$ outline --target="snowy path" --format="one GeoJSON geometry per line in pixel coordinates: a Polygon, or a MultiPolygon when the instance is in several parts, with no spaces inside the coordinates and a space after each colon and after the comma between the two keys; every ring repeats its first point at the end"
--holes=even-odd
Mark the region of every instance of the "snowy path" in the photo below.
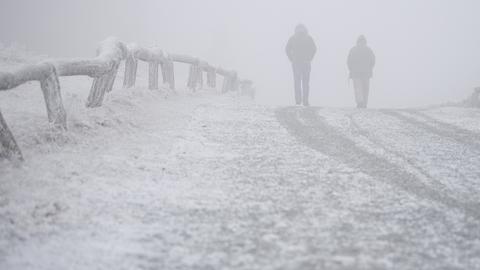
{"type": "Polygon", "coordinates": [[[0,193],[5,198],[0,201],[0,269],[357,269],[480,269],[480,160],[478,112],[454,108],[457,119],[445,111],[359,110],[287,107],[274,109],[257,106],[239,99],[209,95],[163,102],[157,107],[154,102],[129,116],[137,126],[126,130],[107,128],[84,144],[71,144],[45,154],[43,161],[31,161],[23,169],[11,168],[1,173],[0,193]],[[138,122],[144,114],[157,113],[158,117],[138,122]]]}
{"type": "MultiPolygon", "coordinates": [[[[281,110],[277,115],[293,133],[309,146],[369,175],[376,179],[384,181],[418,197],[438,202],[448,206],[462,210],[474,217],[480,219],[480,210],[478,202],[478,197],[480,169],[473,166],[464,172],[472,174],[469,179],[460,172],[455,172],[450,182],[442,184],[442,180],[433,177],[427,172],[434,172],[439,166],[458,165],[480,164],[480,157],[474,146],[477,141],[467,144],[460,144],[452,146],[450,141],[464,141],[462,137],[455,137],[459,132],[442,132],[428,125],[404,116],[400,113],[391,111],[385,112],[404,121],[400,126],[401,132],[397,130],[391,131],[396,126],[373,124],[374,130],[361,130],[363,125],[356,122],[354,114],[349,116],[353,131],[363,135],[372,144],[371,149],[357,146],[356,141],[330,125],[313,109],[307,109],[299,110],[291,109],[291,111],[281,110]],[[426,177],[432,183],[426,183],[411,172],[404,169],[406,164],[397,165],[387,159],[393,154],[397,159],[407,162],[426,177]],[[440,158],[441,154],[442,163],[437,163],[428,170],[423,169],[419,164],[423,159],[440,158]],[[429,131],[435,135],[445,134],[449,137],[440,137],[436,142],[432,142],[431,134],[417,134],[429,131]],[[464,192],[460,194],[454,187],[452,191],[450,187],[457,184],[462,186],[464,192]],[[428,157],[418,157],[417,151],[422,148],[433,147],[421,152],[428,157]],[[375,134],[380,134],[385,133],[383,139],[392,141],[386,142],[379,138],[375,138],[375,134]],[[375,147],[384,151],[382,155],[375,155],[375,147]],[[449,150],[450,156],[442,155],[449,150]],[[395,148],[394,144],[402,143],[395,148]],[[407,149],[410,145],[414,145],[411,149],[407,149]],[[452,183],[459,180],[463,180],[458,183],[452,183]],[[456,194],[460,198],[453,198],[456,194]],[[457,178],[463,175],[463,179],[457,178]],[[466,198],[466,192],[470,193],[466,198]],[[420,139],[423,135],[425,140],[420,139]],[[426,141],[431,143],[425,145],[426,141]],[[412,149],[413,153],[407,151],[412,149]],[[437,156],[431,158],[432,154],[437,156]],[[412,159],[419,159],[413,162],[412,159]]],[[[380,116],[371,115],[361,120],[368,121],[372,119],[377,122],[380,116]]],[[[448,170],[444,170],[436,177],[450,176],[448,170]]]]}

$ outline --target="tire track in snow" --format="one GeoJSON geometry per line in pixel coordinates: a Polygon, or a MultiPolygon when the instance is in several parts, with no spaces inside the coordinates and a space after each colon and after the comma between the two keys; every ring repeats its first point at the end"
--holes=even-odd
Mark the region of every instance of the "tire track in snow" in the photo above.
{"type": "MultiPolygon", "coordinates": [[[[401,160],[407,164],[412,168],[418,172],[424,177],[430,180],[430,182],[435,182],[435,180],[429,172],[425,169],[418,165],[409,158],[399,151],[391,148],[386,145],[378,138],[373,134],[366,129],[360,127],[360,125],[356,122],[354,118],[354,114],[350,114],[346,116],[350,119],[350,127],[353,132],[359,134],[365,138],[373,144],[396,158],[401,160]]],[[[462,179],[466,179],[466,175],[459,173],[462,179]]],[[[440,185],[444,186],[444,184],[437,182],[439,186],[440,185]]]]}
{"type": "Polygon", "coordinates": [[[334,158],[367,174],[380,181],[388,183],[420,198],[430,200],[444,205],[453,209],[463,211],[467,214],[477,219],[480,219],[480,210],[476,204],[461,202],[440,191],[436,188],[425,184],[415,176],[401,168],[401,167],[358,147],[353,141],[331,126],[317,113],[317,109],[313,108],[296,108],[288,107],[276,110],[276,116],[280,123],[293,135],[301,142],[314,149],[334,158]]]}
{"type": "Polygon", "coordinates": [[[422,121],[410,116],[407,116],[397,111],[386,109],[380,111],[385,114],[406,122],[417,127],[426,131],[434,134],[462,144],[467,146],[467,148],[480,152],[480,134],[457,127],[454,125],[442,122],[427,115],[421,112],[410,110],[406,110],[405,112],[416,116],[425,120],[426,121],[422,121]]]}
{"type": "MultiPolygon", "coordinates": [[[[436,185],[437,189],[445,192],[452,191],[456,191],[457,198],[467,198],[465,193],[460,189],[464,188],[456,186],[452,189],[452,184],[448,185],[442,181],[439,181],[439,176],[434,174],[428,169],[422,167],[421,162],[422,160],[417,158],[416,156],[409,156],[408,152],[405,152],[405,149],[399,150],[397,145],[397,147],[389,145],[373,132],[361,127],[361,125],[354,119],[355,113],[346,115],[350,120],[350,129],[353,134],[358,134],[370,142],[377,147],[381,149],[390,156],[400,161],[399,165],[404,164],[410,168],[413,172],[415,174],[421,178],[427,180],[427,185],[432,184],[436,185]]],[[[454,172],[460,183],[467,183],[472,182],[466,174],[456,169],[454,172]]]]}
{"type": "Polygon", "coordinates": [[[382,133],[382,137],[385,139],[384,143],[393,145],[405,154],[405,156],[426,169],[438,183],[445,183],[448,188],[455,193],[456,198],[467,201],[478,202],[478,190],[479,186],[477,180],[480,175],[477,164],[479,160],[478,156],[480,149],[475,143],[474,139],[468,135],[458,137],[457,133],[465,134],[470,133],[475,133],[450,124],[445,124],[444,129],[431,122],[435,121],[442,125],[441,121],[430,118],[426,115],[422,117],[423,113],[412,109],[405,109],[403,110],[380,110],[380,112],[398,127],[402,128],[401,132],[393,132],[382,133]],[[402,136],[397,138],[397,133],[402,136]],[[397,139],[392,141],[392,136],[397,139]],[[406,144],[404,148],[402,144],[406,144]]]}
{"type": "Polygon", "coordinates": [[[454,124],[449,123],[441,121],[431,116],[420,110],[408,110],[407,112],[415,115],[421,118],[422,118],[428,122],[433,124],[439,128],[446,130],[454,131],[457,134],[461,135],[461,136],[469,139],[473,139],[476,143],[480,143],[480,133],[466,129],[465,129],[454,124]]]}

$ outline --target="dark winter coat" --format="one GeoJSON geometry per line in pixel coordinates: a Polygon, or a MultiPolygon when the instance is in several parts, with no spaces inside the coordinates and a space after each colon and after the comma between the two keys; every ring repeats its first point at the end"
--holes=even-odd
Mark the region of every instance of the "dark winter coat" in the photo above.
{"type": "Polygon", "coordinates": [[[375,56],[372,50],[365,44],[358,44],[357,46],[353,47],[350,51],[348,58],[347,64],[350,71],[350,78],[371,78],[373,74],[373,69],[375,65],[375,56]]]}
{"type": "Polygon", "coordinates": [[[313,39],[306,31],[297,31],[289,40],[286,46],[286,53],[288,57],[292,63],[310,63],[313,59],[316,53],[317,48],[313,39]]]}

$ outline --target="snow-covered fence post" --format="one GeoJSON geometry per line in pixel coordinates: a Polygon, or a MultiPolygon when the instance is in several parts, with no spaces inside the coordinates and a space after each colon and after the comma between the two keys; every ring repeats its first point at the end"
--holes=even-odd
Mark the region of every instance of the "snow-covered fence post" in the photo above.
{"type": "Polygon", "coordinates": [[[112,67],[110,71],[106,73],[101,76],[94,79],[87,102],[86,106],[90,108],[99,107],[102,105],[105,93],[110,92],[110,88],[113,84],[117,71],[116,67],[115,69],[116,64],[112,62],[112,67]]]}
{"type": "Polygon", "coordinates": [[[204,65],[208,65],[205,61],[201,61],[197,58],[185,55],[180,55],[172,54],[170,55],[169,56],[169,60],[190,65],[189,73],[187,83],[187,87],[193,90],[197,90],[197,85],[202,84],[203,82],[202,74],[203,70],[202,70],[204,65]]]}
{"type": "Polygon", "coordinates": [[[220,92],[224,93],[228,92],[229,87],[230,83],[229,77],[228,76],[224,76],[222,87],[222,91],[220,92]]]}
{"type": "Polygon", "coordinates": [[[0,110],[0,158],[4,159],[20,161],[23,161],[23,156],[20,149],[6,123],[0,110]]]}
{"type": "MultiPolygon", "coordinates": [[[[66,114],[63,104],[57,70],[54,64],[45,62],[40,64],[27,66],[12,73],[0,73],[0,90],[9,90],[29,81],[39,81],[45,101],[49,122],[59,129],[67,129],[66,114]]],[[[0,156],[4,158],[11,159],[22,160],[22,154],[16,142],[3,117],[0,112],[0,156]]]]}
{"type": "Polygon", "coordinates": [[[106,92],[111,92],[113,88],[114,84],[118,71],[119,65],[120,67],[120,62],[116,62],[113,67],[110,75],[109,78],[107,85],[106,92]]]}
{"type": "Polygon", "coordinates": [[[210,69],[214,69],[205,61],[200,61],[199,63],[199,67],[198,74],[199,72],[198,79],[198,84],[200,85],[200,89],[204,87],[204,72],[207,73],[207,82],[206,80],[207,87],[211,87],[210,83],[209,82],[208,73],[210,69]]]}
{"type": "Polygon", "coordinates": [[[233,71],[231,77],[231,86],[230,91],[239,91],[239,84],[238,75],[236,71],[233,71]]]}
{"type": "Polygon", "coordinates": [[[233,91],[233,80],[232,76],[226,76],[224,79],[224,83],[223,85],[222,92],[225,93],[231,91],[233,91]]]}
{"type": "Polygon", "coordinates": [[[204,85],[203,75],[203,71],[200,67],[198,70],[198,74],[197,78],[198,82],[197,83],[200,89],[203,89],[204,85]]]}
{"type": "Polygon", "coordinates": [[[158,48],[153,48],[151,51],[152,55],[150,56],[149,69],[149,89],[153,90],[158,89],[159,75],[159,66],[162,62],[166,61],[162,50],[158,48]]]}
{"type": "Polygon", "coordinates": [[[199,65],[199,61],[197,60],[196,62],[190,65],[190,67],[187,85],[191,90],[195,91],[199,82],[201,75],[202,75],[201,72],[199,65]]]}
{"type": "Polygon", "coordinates": [[[66,112],[63,105],[61,93],[60,85],[56,70],[53,64],[46,63],[45,65],[48,65],[48,72],[44,78],[40,82],[42,91],[44,96],[49,122],[52,123],[55,127],[67,130],[67,121],[66,112]]]}
{"type": "Polygon", "coordinates": [[[162,63],[162,76],[164,73],[164,68],[165,58],[161,49],[155,48],[152,49],[138,48],[135,54],[135,58],[144,62],[148,63],[149,69],[149,76],[148,81],[149,89],[153,90],[158,89],[159,64],[160,66],[162,63]]]}
{"type": "Polygon", "coordinates": [[[195,78],[194,80],[195,72],[195,65],[193,64],[191,65],[190,65],[188,77],[187,83],[187,87],[194,90],[195,88],[195,78]]]}
{"type": "Polygon", "coordinates": [[[215,68],[211,67],[207,67],[206,69],[207,77],[207,86],[211,88],[215,88],[216,86],[216,72],[215,68]]]}
{"type": "Polygon", "coordinates": [[[135,45],[131,45],[129,46],[128,47],[128,54],[125,62],[125,66],[124,85],[123,83],[124,88],[130,88],[134,86],[136,82],[136,77],[138,65],[138,60],[137,60],[135,55],[136,51],[136,47],[135,45]]]}
{"type": "Polygon", "coordinates": [[[224,76],[223,84],[222,89],[222,93],[226,93],[226,92],[238,90],[238,77],[236,72],[234,71],[227,71],[220,69],[216,71],[218,72],[218,73],[224,76]]]}
{"type": "Polygon", "coordinates": [[[126,58],[127,54],[127,49],[124,44],[120,42],[113,38],[109,38],[101,44],[98,54],[97,58],[105,64],[107,65],[107,72],[101,74],[94,79],[87,102],[86,106],[90,108],[97,107],[101,106],[104,98],[105,92],[109,92],[112,90],[116,75],[121,61],[126,58]]]}
{"type": "Polygon", "coordinates": [[[228,91],[229,89],[230,82],[229,78],[230,76],[230,72],[220,67],[215,70],[216,72],[216,74],[218,74],[223,77],[223,81],[222,88],[221,92],[224,93],[228,91]]]}
{"type": "Polygon", "coordinates": [[[171,90],[175,90],[175,80],[174,67],[174,63],[171,59],[170,57],[169,57],[165,59],[165,61],[162,66],[162,74],[165,76],[163,81],[168,83],[171,90]]]}
{"type": "Polygon", "coordinates": [[[27,66],[12,73],[0,73],[0,90],[7,90],[12,89],[28,81],[39,81],[40,83],[46,105],[49,122],[53,123],[54,126],[59,128],[66,129],[66,113],[63,106],[59,81],[56,68],[54,64],[45,62],[40,64],[27,66]]]}
{"type": "Polygon", "coordinates": [[[158,66],[159,68],[159,62],[155,61],[151,61],[150,63],[149,61],[149,88],[150,90],[154,90],[158,89],[158,75],[159,71],[158,66]]]}
{"type": "Polygon", "coordinates": [[[166,61],[165,61],[161,63],[160,62],[160,66],[162,75],[162,80],[163,84],[169,83],[168,82],[166,67],[166,61]]]}

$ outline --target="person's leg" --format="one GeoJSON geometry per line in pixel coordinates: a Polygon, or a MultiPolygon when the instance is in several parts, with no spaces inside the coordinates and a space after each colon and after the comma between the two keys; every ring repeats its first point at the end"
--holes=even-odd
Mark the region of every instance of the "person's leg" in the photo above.
{"type": "Polygon", "coordinates": [[[292,63],[293,73],[294,79],[294,83],[295,99],[296,105],[300,105],[301,103],[301,81],[302,75],[301,70],[298,64],[294,63],[292,63]]]}
{"type": "Polygon", "coordinates": [[[362,100],[363,100],[362,104],[362,108],[367,108],[368,104],[368,98],[370,90],[370,79],[366,78],[362,78],[362,100]]]}
{"type": "Polygon", "coordinates": [[[362,91],[363,85],[361,79],[357,78],[352,78],[353,82],[354,91],[357,108],[361,108],[363,104],[363,89],[362,91]]]}
{"type": "Polygon", "coordinates": [[[305,106],[309,106],[309,101],[310,79],[311,67],[310,63],[306,63],[308,64],[304,64],[303,68],[302,77],[303,98],[303,105],[305,106]]]}
{"type": "Polygon", "coordinates": [[[370,83],[370,79],[366,78],[365,78],[363,82],[363,92],[364,96],[363,101],[364,99],[363,107],[366,108],[367,108],[369,99],[369,93],[370,83]]]}

